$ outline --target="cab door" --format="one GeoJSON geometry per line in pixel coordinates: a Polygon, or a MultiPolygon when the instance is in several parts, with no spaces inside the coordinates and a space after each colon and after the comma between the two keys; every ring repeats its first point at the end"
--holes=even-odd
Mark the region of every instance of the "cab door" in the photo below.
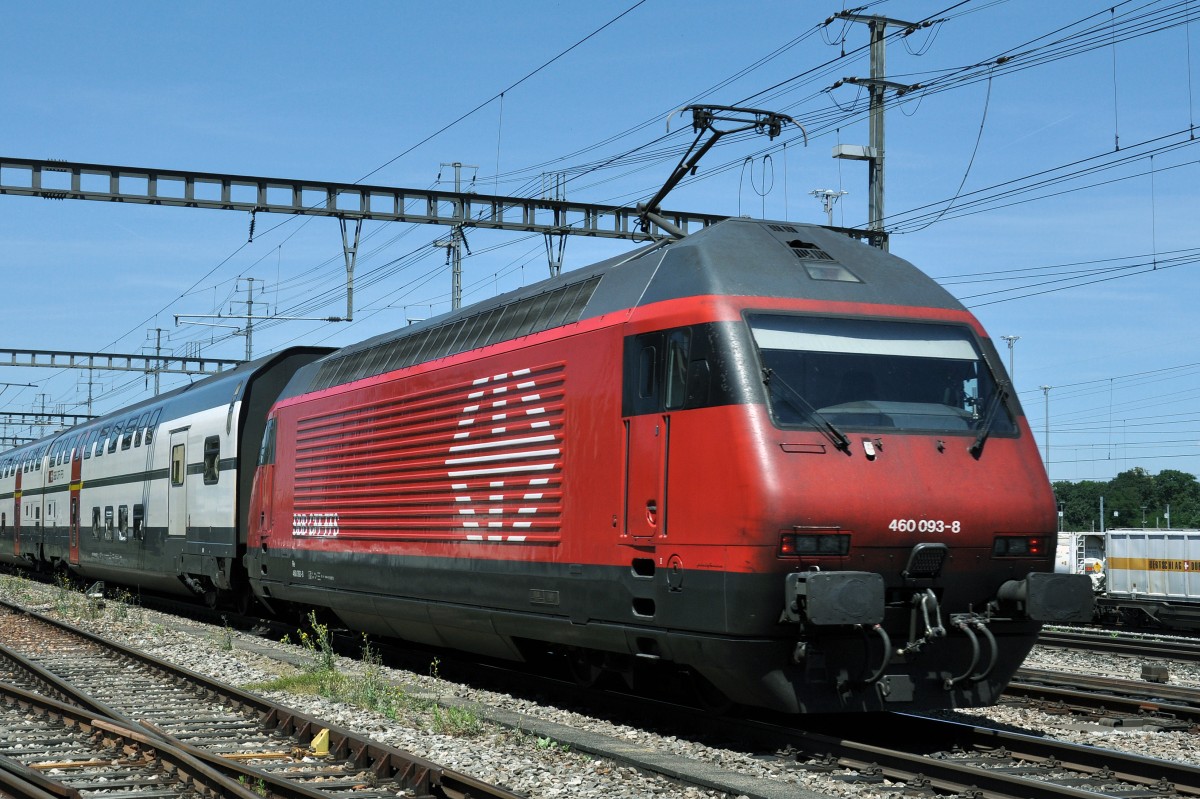
{"type": "Polygon", "coordinates": [[[627,337],[625,346],[623,403],[625,432],[625,512],[624,535],[639,539],[667,535],[672,416],[685,403],[690,330],[683,328],[627,337]]]}
{"type": "Polygon", "coordinates": [[[625,420],[626,434],[626,468],[625,535],[641,538],[651,537],[661,532],[665,534],[665,495],[666,455],[669,438],[669,416],[657,414],[630,417],[625,420]]]}
{"type": "Polygon", "coordinates": [[[252,488],[251,529],[256,531],[258,536],[257,543],[260,547],[266,545],[270,539],[273,525],[275,442],[277,421],[273,416],[268,419],[260,451],[252,488]]]}

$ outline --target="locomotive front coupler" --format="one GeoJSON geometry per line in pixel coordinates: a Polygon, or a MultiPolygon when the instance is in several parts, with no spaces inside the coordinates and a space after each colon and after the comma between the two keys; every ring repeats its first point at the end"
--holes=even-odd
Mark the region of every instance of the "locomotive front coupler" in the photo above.
{"type": "Polygon", "coordinates": [[[909,640],[898,654],[903,656],[917,652],[928,642],[947,635],[941,619],[941,606],[932,588],[925,591],[913,594],[911,599],[912,605],[910,616],[909,640]],[[918,632],[923,626],[924,632],[918,632]]]}
{"type": "Polygon", "coordinates": [[[999,653],[998,643],[988,627],[989,618],[974,612],[950,614],[950,628],[966,634],[971,646],[972,654],[970,662],[966,669],[958,676],[944,679],[943,688],[948,691],[965,682],[979,682],[988,678],[996,665],[999,653]],[[978,673],[974,671],[982,656],[981,639],[986,642],[988,650],[987,663],[978,673]]]}

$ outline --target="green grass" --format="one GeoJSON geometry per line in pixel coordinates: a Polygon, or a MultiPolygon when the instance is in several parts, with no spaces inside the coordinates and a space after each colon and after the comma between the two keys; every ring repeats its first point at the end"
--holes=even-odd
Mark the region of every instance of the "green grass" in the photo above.
{"type": "Polygon", "coordinates": [[[380,657],[363,636],[362,670],[354,674],[345,674],[339,671],[329,638],[327,626],[318,623],[311,613],[308,620],[313,632],[302,632],[300,645],[309,651],[310,659],[299,674],[281,676],[269,681],[244,685],[245,690],[257,692],[277,691],[299,695],[319,696],[335,701],[370,710],[391,719],[441,734],[463,737],[475,737],[485,732],[485,725],[474,710],[458,707],[443,707],[435,700],[413,696],[386,680],[380,657]]]}

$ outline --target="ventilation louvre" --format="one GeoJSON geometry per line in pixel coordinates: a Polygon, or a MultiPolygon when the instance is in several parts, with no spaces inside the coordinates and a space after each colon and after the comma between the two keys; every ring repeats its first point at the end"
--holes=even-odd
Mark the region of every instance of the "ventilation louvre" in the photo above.
{"type": "Polygon", "coordinates": [[[812,260],[834,262],[833,258],[816,244],[797,239],[786,243],[797,257],[806,260],[812,260]]]}
{"type": "Polygon", "coordinates": [[[396,338],[325,362],[321,367],[314,382],[314,389],[319,390],[411,366],[428,361],[560,326],[578,321],[601,278],[597,276],[472,315],[449,320],[440,325],[396,338]]]}

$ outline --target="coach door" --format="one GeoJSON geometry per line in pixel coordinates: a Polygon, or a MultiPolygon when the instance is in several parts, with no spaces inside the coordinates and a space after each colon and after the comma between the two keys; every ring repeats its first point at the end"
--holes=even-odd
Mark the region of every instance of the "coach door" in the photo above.
{"type": "Polygon", "coordinates": [[[70,463],[69,502],[69,562],[73,565],[79,564],[80,518],[80,497],[82,482],[81,478],[82,458],[82,444],[72,447],[72,455],[70,463]]]}
{"type": "Polygon", "coordinates": [[[184,536],[187,530],[187,448],[186,444],[188,429],[172,431],[169,452],[168,516],[168,536],[184,536]]]}
{"type": "Polygon", "coordinates": [[[16,468],[15,477],[14,500],[14,511],[13,552],[14,556],[20,556],[20,542],[22,511],[23,492],[22,489],[22,479],[23,463],[18,463],[16,468]]]}

